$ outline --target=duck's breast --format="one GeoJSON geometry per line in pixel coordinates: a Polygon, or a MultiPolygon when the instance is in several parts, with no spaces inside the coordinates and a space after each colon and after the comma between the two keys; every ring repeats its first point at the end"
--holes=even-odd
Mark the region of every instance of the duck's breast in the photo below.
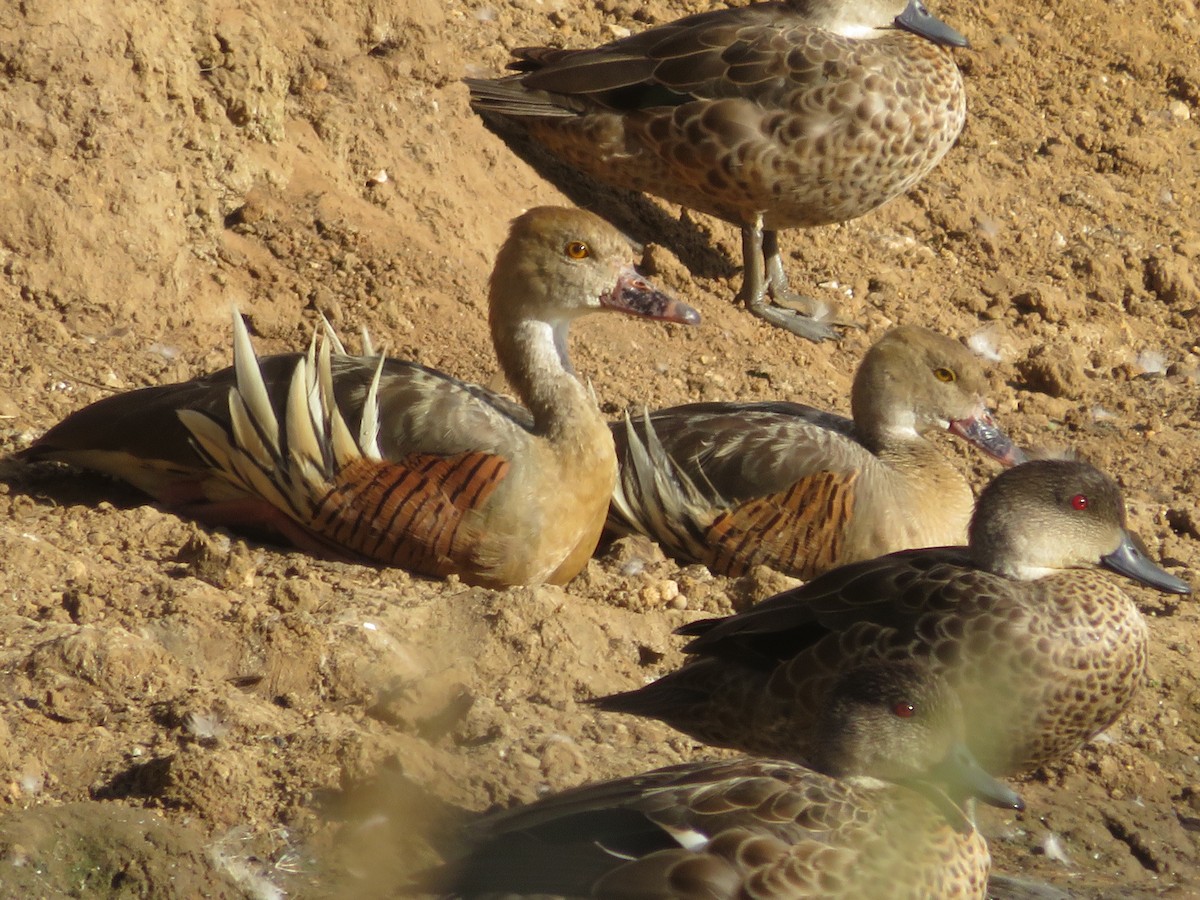
{"type": "Polygon", "coordinates": [[[566,448],[539,437],[528,441],[519,456],[512,458],[509,474],[478,518],[481,564],[509,583],[566,583],[586,565],[600,539],[617,475],[617,464],[611,434],[597,415],[600,428],[593,428],[586,440],[574,441],[566,448]]]}
{"type": "Polygon", "coordinates": [[[863,465],[847,530],[843,563],[867,559],[905,549],[966,545],[967,527],[974,507],[974,495],[962,474],[933,447],[916,448],[902,460],[873,457],[863,465]]]}

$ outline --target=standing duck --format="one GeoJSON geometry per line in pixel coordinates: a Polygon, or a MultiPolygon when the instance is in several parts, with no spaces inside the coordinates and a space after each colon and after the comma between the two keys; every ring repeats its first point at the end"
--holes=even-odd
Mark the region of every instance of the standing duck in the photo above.
{"type": "Polygon", "coordinates": [[[525,807],[484,816],[470,830],[473,847],[465,857],[437,871],[429,888],[453,896],[557,896],[607,898],[649,897],[782,900],[786,898],[984,898],[990,860],[987,847],[963,805],[970,796],[1004,808],[1021,809],[1021,801],[1012,791],[985,774],[962,745],[962,717],[956,696],[927,669],[910,662],[866,665],[841,679],[824,706],[820,726],[825,739],[816,752],[824,774],[794,763],[763,759],[694,762],[571,790],[525,807]]]}
{"type": "Polygon", "coordinates": [[[834,336],[828,308],[790,293],[777,241],[778,229],[832,224],[861,216],[916,185],[953,145],[966,119],[965,93],[961,75],[948,48],[968,46],[962,35],[928,13],[921,0],[786,0],[700,13],[591,49],[521,48],[510,68],[521,73],[495,80],[467,79],[473,107],[482,114],[516,122],[550,152],[603,182],[652,194],[729,221],[742,229],[744,279],[738,297],[755,315],[814,341],[834,336]],[[779,302],[809,307],[805,313],[768,304],[768,296],[779,302]]]}
{"type": "Polygon", "coordinates": [[[104,399],[70,416],[23,453],[26,459],[63,461],[122,477],[164,504],[205,522],[263,531],[327,556],[393,565],[431,576],[459,575],[467,582],[493,586],[566,582],[584,566],[599,539],[616,475],[613,441],[589,389],[576,378],[567,356],[567,328],[577,316],[606,309],[673,322],[697,323],[696,311],[658,291],[632,269],[630,244],[608,224],[588,212],[547,207],[531,210],[515,220],[495,264],[490,284],[489,321],[500,366],[526,407],[410,361],[331,355],[327,341],[321,351],[256,359],[239,316],[235,316],[235,367],[188,383],[145,389],[104,399]]]}
{"type": "Polygon", "coordinates": [[[759,564],[806,580],[839,565],[903,549],[964,543],[975,498],[964,476],[925,436],[938,429],[949,430],[1007,465],[1019,461],[1023,455],[994,423],[985,401],[986,379],[978,360],[960,343],[924,328],[903,325],[889,331],[868,350],[857,372],[852,390],[853,421],[795,403],[700,403],[659,410],[639,420],[613,424],[621,470],[609,517],[609,529],[616,533],[643,533],[659,542],[666,553],[681,561],[703,563],[717,574],[738,575],[759,564]]]}
{"type": "Polygon", "coordinates": [[[1130,702],[1144,675],[1148,646],[1147,625],[1135,604],[1100,567],[1170,593],[1189,593],[1189,585],[1147,560],[1126,528],[1121,494],[1111,479],[1086,463],[1073,460],[1035,460],[1007,470],[990,483],[979,498],[967,546],[904,551],[844,566],[731,617],[693,622],[680,631],[695,638],[685,648],[692,661],[644,688],[596,700],[600,708],[658,718],[703,741],[755,753],[806,758],[818,737],[814,724],[824,698],[842,673],[871,660],[923,659],[957,691],[968,715],[967,740],[974,756],[994,775],[1016,774],[1064,755],[1112,723],[1130,702]]]}

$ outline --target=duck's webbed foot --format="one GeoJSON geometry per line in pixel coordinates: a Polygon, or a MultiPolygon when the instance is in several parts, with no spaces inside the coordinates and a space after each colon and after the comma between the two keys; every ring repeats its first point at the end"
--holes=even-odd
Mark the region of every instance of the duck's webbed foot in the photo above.
{"type": "Polygon", "coordinates": [[[814,342],[839,338],[837,328],[851,324],[840,319],[838,305],[791,292],[780,258],[776,232],[764,230],[758,226],[743,229],[744,281],[738,297],[752,314],[768,322],[814,342]]]}

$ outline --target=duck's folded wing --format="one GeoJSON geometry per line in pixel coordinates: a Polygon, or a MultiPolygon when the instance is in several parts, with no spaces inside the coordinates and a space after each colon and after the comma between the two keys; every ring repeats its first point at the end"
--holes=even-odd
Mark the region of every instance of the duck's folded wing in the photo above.
{"type": "Polygon", "coordinates": [[[527,73],[518,79],[524,88],[566,98],[582,98],[593,106],[623,112],[675,105],[697,99],[747,98],[764,101],[822,80],[823,63],[830,57],[818,43],[841,39],[813,31],[789,16],[780,5],[761,5],[738,9],[724,9],[689,17],[630,36],[598,48],[574,51],[524,47],[515,51],[516,61],[509,67],[527,73]]]}
{"type": "MultiPolygon", "coordinates": [[[[229,390],[237,384],[235,370],[231,367],[204,377],[178,384],[148,387],[107,397],[69,415],[19,455],[29,461],[56,460],[120,477],[159,500],[169,501],[174,485],[203,478],[207,465],[195,448],[191,433],[177,417],[180,409],[191,409],[215,417],[226,416],[229,390]]],[[[288,354],[263,358],[259,362],[265,383],[278,386],[278,400],[282,403],[287,384],[300,354],[288,354]]]]}
{"type": "MultiPolygon", "coordinates": [[[[784,491],[803,478],[825,472],[850,472],[869,462],[870,454],[855,438],[851,420],[803,405],[778,401],[754,403],[696,403],[664,409],[632,419],[635,435],[644,441],[651,430],[666,454],[711,498],[724,506],[784,491]]],[[[612,427],[620,458],[628,440],[628,432],[617,423],[612,427]]]]}
{"type": "Polygon", "coordinates": [[[668,886],[673,886],[672,896],[733,897],[749,869],[771,864],[804,840],[823,841],[855,816],[853,800],[846,786],[790,763],[767,760],[736,760],[686,764],[634,777],[575,789],[522,808],[484,817],[471,828],[474,846],[469,854],[439,872],[440,887],[450,893],[468,896],[486,891],[559,894],[570,896],[663,897],[668,886]]]}
{"type": "Polygon", "coordinates": [[[656,539],[673,555],[697,559],[720,573],[739,574],[757,563],[806,576],[825,569],[840,556],[845,523],[852,514],[857,480],[862,469],[875,463],[872,456],[853,436],[852,422],[796,403],[709,403],[677,407],[613,425],[621,471],[608,524],[614,532],[642,532],[656,539]]]}
{"type": "Polygon", "coordinates": [[[699,620],[678,630],[694,638],[684,650],[697,656],[775,663],[790,659],[832,632],[844,632],[862,623],[909,633],[928,615],[959,603],[968,604],[975,580],[986,582],[990,575],[972,572],[966,548],[952,547],[901,551],[858,563],[841,566],[798,587],[773,596],[742,613],[720,619],[699,620]]]}
{"type": "MultiPolygon", "coordinates": [[[[103,472],[124,479],[169,506],[187,505],[206,499],[212,468],[209,459],[198,450],[194,431],[181,419],[196,413],[227,433],[231,426],[230,393],[239,389],[237,365],[181,384],[150,387],[105,398],[66,417],[20,455],[27,460],[56,460],[103,472]]],[[[470,385],[413,362],[325,353],[322,357],[338,411],[351,431],[360,432],[370,387],[378,378],[374,416],[380,457],[398,462],[415,453],[452,456],[472,452],[503,454],[526,439],[533,420],[525,407],[482,387],[470,385]]],[[[262,398],[255,415],[286,423],[289,390],[298,365],[306,361],[311,371],[315,365],[314,354],[282,354],[256,359],[247,339],[235,341],[235,353],[255,362],[262,398]]]]}
{"type": "MultiPolygon", "coordinates": [[[[527,438],[533,426],[532,416],[526,408],[508,398],[480,386],[467,383],[412,362],[388,359],[383,363],[378,394],[379,448],[384,459],[400,460],[412,452],[454,454],[478,450],[496,453],[510,453],[527,438]]],[[[347,379],[333,375],[339,408],[353,412],[347,419],[352,428],[361,414],[375,361],[364,360],[355,374],[353,395],[343,389],[347,379]],[[367,378],[361,377],[363,368],[367,368],[367,378]]]]}
{"type": "MultiPolygon", "coordinates": [[[[283,408],[278,411],[245,333],[239,329],[235,343],[236,386],[228,391],[226,417],[186,408],[177,413],[211,472],[225,483],[226,497],[209,489],[210,510],[196,510],[203,519],[215,520],[224,505],[235,510],[253,508],[261,523],[279,531],[299,547],[351,559],[359,558],[438,576],[471,568],[471,554],[477,538],[471,514],[482,507],[510,470],[508,456],[492,448],[525,431],[467,390],[447,389],[420,410],[393,410],[418,419],[433,412],[459,412],[458,418],[427,426],[431,434],[406,432],[402,423],[381,419],[384,360],[377,360],[362,396],[346,387],[362,375],[343,358],[336,377],[327,344],[294,363],[283,408]],[[486,426],[498,420],[499,428],[481,427],[471,441],[453,430],[472,418],[486,426]],[[337,398],[339,381],[344,401],[356,412],[356,427],[348,425],[337,398]],[[392,458],[385,457],[380,446],[385,434],[392,458]]],[[[390,388],[403,381],[400,398],[415,404],[421,381],[393,378],[390,388]]]]}

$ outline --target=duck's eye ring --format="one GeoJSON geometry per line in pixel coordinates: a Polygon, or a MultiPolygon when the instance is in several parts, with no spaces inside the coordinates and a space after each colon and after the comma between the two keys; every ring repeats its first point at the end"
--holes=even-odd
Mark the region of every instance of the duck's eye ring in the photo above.
{"type": "Polygon", "coordinates": [[[944,383],[951,383],[955,382],[957,377],[953,369],[944,367],[939,367],[932,370],[936,379],[944,383]]]}
{"type": "Polygon", "coordinates": [[[567,256],[576,260],[581,260],[590,256],[590,248],[585,242],[579,241],[569,241],[564,248],[567,256]]]}
{"type": "Polygon", "coordinates": [[[893,707],[893,712],[897,717],[906,719],[911,718],[915,715],[916,709],[915,705],[910,702],[903,701],[896,703],[893,707]]]}
{"type": "Polygon", "coordinates": [[[1071,507],[1078,511],[1086,510],[1089,506],[1089,500],[1087,496],[1083,494],[1075,494],[1070,500],[1071,507]]]}

